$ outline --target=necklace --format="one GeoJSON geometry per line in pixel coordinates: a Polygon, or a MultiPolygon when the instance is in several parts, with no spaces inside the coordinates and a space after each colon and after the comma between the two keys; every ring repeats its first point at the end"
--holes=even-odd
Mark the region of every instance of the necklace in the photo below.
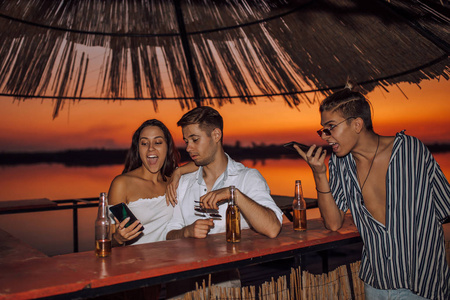
{"type": "Polygon", "coordinates": [[[368,178],[372,168],[374,161],[374,160],[376,156],[378,151],[379,145],[380,136],[378,135],[377,147],[374,155],[371,162],[368,172],[364,181],[361,187],[361,193],[363,189],[368,178]]]}

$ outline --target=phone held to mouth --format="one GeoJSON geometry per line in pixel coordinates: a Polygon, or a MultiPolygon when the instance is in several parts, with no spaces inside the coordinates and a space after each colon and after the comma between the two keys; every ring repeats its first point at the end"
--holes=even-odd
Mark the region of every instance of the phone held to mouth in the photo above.
{"type": "MultiPolygon", "coordinates": [[[[283,144],[283,147],[294,151],[297,152],[297,151],[294,147],[294,145],[297,145],[302,151],[306,153],[310,148],[312,146],[310,146],[293,141],[291,141],[291,142],[283,144]]],[[[314,155],[316,151],[319,147],[319,146],[315,148],[312,155],[314,155]]]]}
{"type": "Polygon", "coordinates": [[[294,141],[290,141],[292,142],[286,143],[282,146],[284,147],[297,152],[297,151],[294,147],[294,145],[297,145],[302,151],[307,152],[309,150],[310,146],[305,145],[294,141]]]}

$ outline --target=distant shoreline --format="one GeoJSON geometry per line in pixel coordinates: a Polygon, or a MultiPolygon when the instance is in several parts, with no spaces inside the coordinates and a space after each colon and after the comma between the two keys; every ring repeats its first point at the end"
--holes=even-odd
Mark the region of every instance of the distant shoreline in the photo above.
{"type": "MultiPolygon", "coordinates": [[[[26,165],[44,163],[59,163],[68,166],[97,166],[123,164],[128,149],[81,149],[79,150],[70,150],[50,152],[0,152],[0,166],[26,165]]],[[[238,161],[247,159],[256,160],[272,159],[291,158],[299,158],[298,154],[293,151],[288,150],[279,145],[254,145],[250,147],[242,147],[238,144],[234,146],[224,145],[225,152],[238,161]]],[[[444,153],[450,151],[450,144],[431,144],[427,146],[432,153],[444,153]]],[[[184,148],[178,148],[183,161],[189,161],[189,157],[184,148]]],[[[327,147],[327,152],[331,154],[331,148],[327,147]]]]}

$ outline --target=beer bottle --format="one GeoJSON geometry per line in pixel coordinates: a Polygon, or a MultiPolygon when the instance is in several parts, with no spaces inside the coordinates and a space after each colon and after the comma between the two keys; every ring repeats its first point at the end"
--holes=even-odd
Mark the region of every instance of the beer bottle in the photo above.
{"type": "Polygon", "coordinates": [[[239,208],[235,202],[235,186],[230,186],[229,189],[230,193],[230,197],[228,202],[228,206],[226,212],[226,236],[227,242],[234,243],[240,242],[241,236],[240,212],[239,208]]]}
{"type": "Polygon", "coordinates": [[[303,231],[307,229],[306,209],[306,201],[304,200],[301,182],[301,180],[296,180],[295,183],[295,194],[292,207],[293,209],[293,226],[294,230],[301,231],[303,231]]]}
{"type": "Polygon", "coordinates": [[[95,222],[95,252],[98,257],[108,257],[111,253],[111,243],[110,224],[111,224],[107,210],[108,205],[107,201],[107,197],[106,193],[100,193],[98,212],[97,218],[95,222]]]}

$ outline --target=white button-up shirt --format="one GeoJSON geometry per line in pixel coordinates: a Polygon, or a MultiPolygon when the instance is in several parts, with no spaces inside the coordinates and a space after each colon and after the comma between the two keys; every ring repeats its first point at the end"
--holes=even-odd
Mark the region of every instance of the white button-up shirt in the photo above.
{"type": "MultiPolygon", "coordinates": [[[[282,222],[282,212],[276,204],[270,195],[270,190],[263,176],[255,169],[248,168],[232,159],[227,155],[228,161],[227,168],[219,177],[214,184],[212,190],[216,190],[234,185],[238,189],[244,194],[257,203],[274,211],[281,225],[282,222]]],[[[177,191],[178,204],[175,206],[172,218],[167,227],[167,232],[174,230],[178,230],[195,222],[196,220],[205,218],[207,217],[197,216],[194,206],[199,204],[193,201],[199,201],[200,197],[207,193],[207,187],[202,177],[203,171],[201,166],[196,172],[183,175],[180,180],[177,191]]],[[[219,214],[223,216],[221,220],[214,220],[214,227],[210,230],[209,234],[220,233],[226,231],[226,210],[228,205],[226,201],[219,204],[219,214]]],[[[244,216],[241,213],[241,229],[250,228],[244,216]]]]}

